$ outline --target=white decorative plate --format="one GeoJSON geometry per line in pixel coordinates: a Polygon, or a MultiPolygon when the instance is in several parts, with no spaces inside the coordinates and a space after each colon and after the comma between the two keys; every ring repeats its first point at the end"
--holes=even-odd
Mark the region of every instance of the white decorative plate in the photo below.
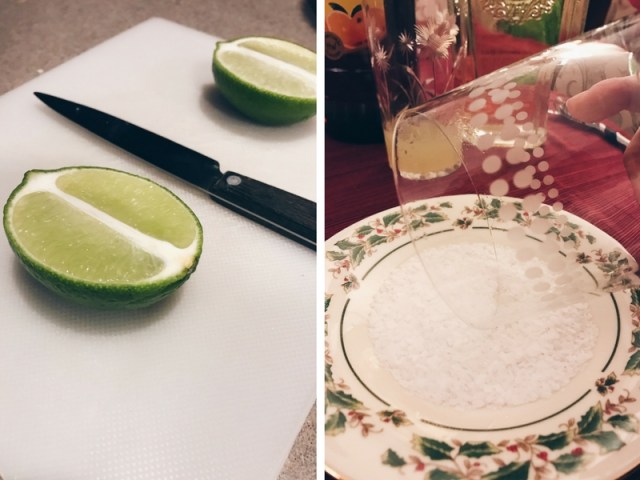
{"type": "Polygon", "coordinates": [[[432,238],[456,243],[486,227],[485,215],[496,219],[496,230],[525,224],[541,214],[526,212],[518,199],[494,200],[481,208],[475,196],[465,195],[427,200],[413,206],[409,223],[398,208],[384,211],[340,232],[326,242],[325,277],[325,456],[327,472],[346,480],[399,479],[457,480],[462,479],[615,479],[632,470],[640,461],[638,382],[640,371],[640,292],[618,287],[634,267],[625,259],[622,247],[606,233],[566,212],[546,212],[546,218],[553,224],[561,215],[569,229],[557,237],[564,250],[556,252],[579,260],[581,270],[594,281],[601,293],[588,301],[599,331],[593,355],[585,368],[552,395],[519,406],[466,410],[430,403],[406,390],[377,362],[363,312],[385,277],[414,254],[410,230],[424,232],[427,244],[432,238]],[[505,203],[513,203],[519,214],[507,223],[494,214],[505,203]],[[607,292],[611,284],[600,281],[604,277],[618,286],[607,292]]]}

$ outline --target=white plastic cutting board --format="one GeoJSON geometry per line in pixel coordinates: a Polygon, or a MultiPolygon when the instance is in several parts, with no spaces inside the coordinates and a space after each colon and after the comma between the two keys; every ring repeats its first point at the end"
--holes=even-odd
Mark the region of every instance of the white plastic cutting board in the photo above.
{"type": "Polygon", "coordinates": [[[224,103],[215,89],[210,64],[216,38],[161,19],[150,19],[0,97],[0,198],[3,204],[26,170],[78,165],[99,165],[141,174],[170,188],[193,209],[203,223],[205,239],[201,261],[195,274],[173,297],[151,308],[133,312],[99,312],[69,304],[45,290],[25,272],[4,240],[0,240],[2,306],[0,316],[0,476],[5,480],[271,479],[276,478],[315,398],[315,253],[232,213],[194,189],[92,136],[47,108],[32,95],[33,90],[50,93],[98,108],[164,135],[220,161],[223,170],[233,170],[315,200],[315,119],[284,128],[260,127],[240,117],[224,103]]]}

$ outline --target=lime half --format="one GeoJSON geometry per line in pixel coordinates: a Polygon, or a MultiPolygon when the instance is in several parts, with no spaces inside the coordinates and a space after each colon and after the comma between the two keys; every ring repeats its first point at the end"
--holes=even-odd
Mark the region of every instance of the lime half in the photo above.
{"type": "Polygon", "coordinates": [[[4,208],[4,228],[11,247],[29,272],[50,289],[77,302],[99,307],[136,307],[148,305],[163,298],[184,283],[195,269],[202,250],[202,227],[195,214],[173,193],[148,179],[111,169],[88,167],[73,167],[54,170],[32,170],[26,173],[22,182],[11,194],[4,208]]]}
{"type": "Polygon", "coordinates": [[[264,37],[244,37],[235,40],[218,42],[213,55],[213,73],[217,86],[223,94],[236,108],[249,117],[261,123],[272,125],[291,124],[312,117],[316,111],[316,54],[302,46],[280,39],[264,37]]]}

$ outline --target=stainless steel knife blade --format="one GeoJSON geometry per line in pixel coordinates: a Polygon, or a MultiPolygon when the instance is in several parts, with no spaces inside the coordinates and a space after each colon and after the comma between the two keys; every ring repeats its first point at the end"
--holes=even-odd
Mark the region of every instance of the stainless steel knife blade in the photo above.
{"type": "Polygon", "coordinates": [[[143,128],[90,107],[41,92],[33,92],[39,99],[55,111],[72,121],[122,149],[160,168],[206,192],[216,202],[280,234],[312,249],[316,249],[316,203],[309,200],[234,172],[222,172],[219,163],[215,160],[143,128]]]}

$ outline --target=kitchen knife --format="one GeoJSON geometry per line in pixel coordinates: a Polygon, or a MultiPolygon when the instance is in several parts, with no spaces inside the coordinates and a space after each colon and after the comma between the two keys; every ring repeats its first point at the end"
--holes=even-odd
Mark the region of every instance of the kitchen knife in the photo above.
{"type": "Polygon", "coordinates": [[[39,92],[33,92],[38,98],[55,111],[102,138],[130,153],[168,172],[206,192],[213,200],[227,208],[314,250],[316,246],[316,203],[309,200],[234,172],[222,172],[217,161],[145,129],[95,109],[54,96],[39,92]]]}

